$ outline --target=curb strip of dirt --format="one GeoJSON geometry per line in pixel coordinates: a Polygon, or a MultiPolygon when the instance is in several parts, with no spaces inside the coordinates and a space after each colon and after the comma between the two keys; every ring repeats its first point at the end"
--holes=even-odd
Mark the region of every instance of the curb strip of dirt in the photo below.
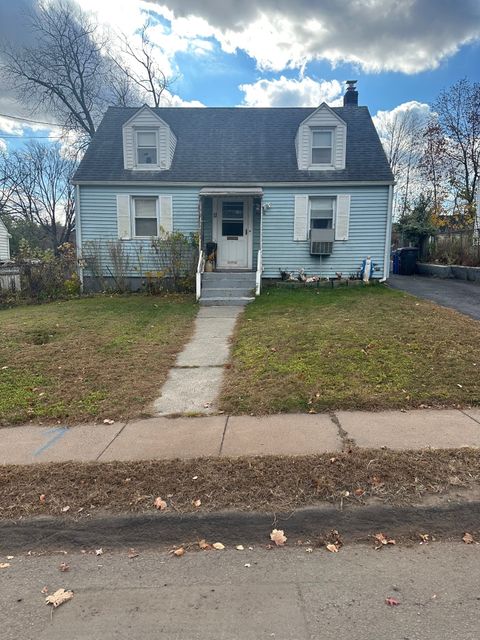
{"type": "Polygon", "coordinates": [[[454,536],[466,531],[478,531],[480,527],[480,501],[470,502],[455,502],[439,506],[395,506],[381,505],[347,508],[342,511],[331,505],[300,509],[288,514],[225,511],[206,513],[117,515],[78,520],[49,517],[42,517],[0,522],[0,547],[11,551],[40,549],[44,550],[71,547],[104,547],[141,546],[148,547],[193,542],[201,539],[220,540],[226,544],[242,541],[257,542],[268,541],[268,535],[272,528],[284,528],[290,540],[316,538],[333,529],[337,529],[346,541],[361,540],[379,531],[387,531],[389,536],[397,536],[427,533],[439,538],[454,536]]]}

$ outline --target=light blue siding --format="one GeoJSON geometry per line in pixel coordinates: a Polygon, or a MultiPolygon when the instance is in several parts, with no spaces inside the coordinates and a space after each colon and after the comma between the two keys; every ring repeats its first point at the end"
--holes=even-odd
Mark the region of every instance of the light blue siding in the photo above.
{"type": "Polygon", "coordinates": [[[369,254],[381,270],[375,273],[375,277],[383,277],[383,272],[388,203],[388,186],[344,188],[265,188],[263,202],[272,205],[263,215],[263,250],[264,278],[279,278],[279,268],[294,272],[303,267],[308,275],[334,276],[337,271],[346,276],[357,271],[363,259],[369,254]],[[309,241],[293,241],[294,209],[294,195],[339,195],[351,194],[349,237],[348,241],[334,241],[332,256],[311,256],[309,241]]]}
{"type": "MultiPolygon", "coordinates": [[[[279,278],[281,268],[294,272],[303,267],[308,275],[334,276],[337,271],[346,276],[357,271],[363,259],[369,254],[380,269],[375,276],[383,277],[383,266],[388,205],[388,186],[368,186],[351,188],[301,187],[265,187],[263,201],[272,205],[263,215],[263,250],[264,278],[279,278]],[[334,241],[332,256],[311,256],[309,241],[293,241],[294,209],[295,194],[313,196],[351,194],[349,237],[348,241],[334,241]]],[[[199,187],[140,187],[80,186],[80,220],[82,244],[94,241],[102,243],[104,264],[108,264],[108,241],[117,239],[117,224],[116,195],[121,194],[157,196],[172,195],[174,230],[187,234],[199,232],[198,211],[199,187]]],[[[143,276],[144,272],[158,268],[152,254],[149,240],[126,240],[124,243],[130,257],[129,276],[143,276]]],[[[203,207],[203,242],[211,240],[212,234],[211,199],[206,198],[203,207]]],[[[254,214],[253,261],[254,269],[260,242],[260,214],[254,214]]]]}

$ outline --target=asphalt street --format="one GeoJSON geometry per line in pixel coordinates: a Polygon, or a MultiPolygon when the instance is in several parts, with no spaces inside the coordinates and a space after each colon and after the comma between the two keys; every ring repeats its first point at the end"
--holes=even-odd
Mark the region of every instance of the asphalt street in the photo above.
{"type": "Polygon", "coordinates": [[[289,541],[291,547],[268,550],[260,547],[238,551],[232,548],[221,551],[189,551],[182,557],[174,557],[165,551],[139,550],[138,557],[128,558],[128,549],[112,551],[105,549],[103,555],[96,556],[95,552],[39,555],[18,555],[7,560],[8,549],[3,549],[0,561],[11,565],[0,570],[0,633],[2,640],[134,640],[138,639],[199,640],[313,640],[477,640],[480,636],[480,546],[475,544],[436,542],[424,545],[420,544],[389,546],[376,552],[371,546],[347,545],[338,554],[315,548],[311,553],[289,541]],[[61,587],[74,590],[74,598],[51,613],[45,602],[44,586],[51,593],[61,587]],[[396,607],[385,604],[390,596],[400,603],[396,607]],[[68,563],[68,570],[61,572],[58,565],[68,563]]]}

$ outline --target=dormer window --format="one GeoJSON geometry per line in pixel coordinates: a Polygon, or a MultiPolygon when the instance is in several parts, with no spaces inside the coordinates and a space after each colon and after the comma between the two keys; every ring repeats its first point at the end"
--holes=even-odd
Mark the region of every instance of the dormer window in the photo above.
{"type": "Polygon", "coordinates": [[[158,143],[156,130],[140,130],[136,132],[137,152],[137,165],[158,165],[158,143]]]}
{"type": "Polygon", "coordinates": [[[316,165],[333,166],[334,128],[319,127],[311,129],[311,164],[316,165]]]}

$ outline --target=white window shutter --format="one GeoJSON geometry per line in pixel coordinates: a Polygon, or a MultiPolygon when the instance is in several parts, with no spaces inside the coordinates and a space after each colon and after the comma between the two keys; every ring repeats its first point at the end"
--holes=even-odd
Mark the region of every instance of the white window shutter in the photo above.
{"type": "Polygon", "coordinates": [[[117,195],[117,219],[118,239],[130,239],[131,235],[130,199],[130,195],[117,195]]]}
{"type": "Polygon", "coordinates": [[[308,205],[309,197],[305,195],[296,195],[295,198],[294,225],[294,241],[304,241],[308,240],[308,205]]]}
{"type": "Polygon", "coordinates": [[[160,225],[165,233],[173,233],[173,215],[172,196],[160,196],[160,225]]]}
{"type": "Polygon", "coordinates": [[[349,234],[350,206],[350,195],[338,195],[336,205],[335,235],[335,240],[343,241],[348,240],[349,234]]]}

